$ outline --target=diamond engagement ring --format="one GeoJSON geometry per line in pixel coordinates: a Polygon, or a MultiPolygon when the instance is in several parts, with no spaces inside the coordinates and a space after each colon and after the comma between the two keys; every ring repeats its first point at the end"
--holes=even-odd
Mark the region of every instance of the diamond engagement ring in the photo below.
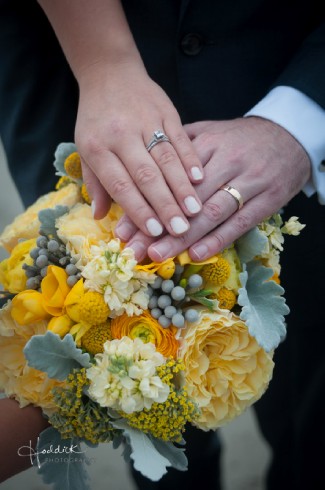
{"type": "Polygon", "coordinates": [[[243,199],[240,193],[233,187],[229,185],[225,185],[220,188],[220,190],[223,190],[229,193],[235,199],[239,210],[243,207],[243,199]]]}
{"type": "Polygon", "coordinates": [[[146,147],[149,153],[150,152],[152,148],[156,145],[161,142],[170,142],[169,138],[160,130],[156,130],[158,131],[154,131],[152,139],[150,141],[146,147]]]}

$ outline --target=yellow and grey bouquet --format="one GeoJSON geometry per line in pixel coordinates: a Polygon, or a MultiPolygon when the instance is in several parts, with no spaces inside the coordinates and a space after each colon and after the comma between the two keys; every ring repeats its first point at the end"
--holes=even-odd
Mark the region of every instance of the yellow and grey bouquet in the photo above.
{"type": "Polygon", "coordinates": [[[54,488],[89,489],[82,450],[78,451],[78,460],[72,464],[54,465],[45,458],[47,448],[55,446],[80,448],[80,444],[94,445],[112,442],[114,446],[125,445],[124,455],[142,474],[153,480],[159,480],[170,465],[184,471],[187,465],[184,431],[189,423],[204,431],[214,430],[232,420],[263,395],[272,377],[274,350],[285,336],[285,315],[289,312],[279,283],[280,265],[279,258],[285,233],[298,234],[303,225],[294,217],[284,224],[280,214],[273,215],[222,252],[201,263],[192,262],[187,252],[160,263],[145,261],[137,264],[132,249],[126,247],[114,236],[114,227],[124,212],[115,202],[104,219],[93,220],[88,194],[82,180],[80,158],[73,143],[61,143],[57,149],[54,162],[59,178],[56,190],[40,198],[2,232],[0,243],[10,255],[0,263],[0,281],[3,286],[0,316],[0,389],[4,396],[16,398],[21,407],[31,404],[41,407],[51,426],[40,435],[35,459],[45,482],[54,484],[54,488]]]}

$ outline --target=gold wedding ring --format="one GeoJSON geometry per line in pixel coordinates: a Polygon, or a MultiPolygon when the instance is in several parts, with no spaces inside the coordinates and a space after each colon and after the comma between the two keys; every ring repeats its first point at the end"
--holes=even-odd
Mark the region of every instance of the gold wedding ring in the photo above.
{"type": "Polygon", "coordinates": [[[243,206],[243,199],[240,193],[233,187],[229,185],[225,185],[220,188],[220,190],[223,190],[227,192],[235,199],[238,206],[238,210],[240,210],[243,206]]]}

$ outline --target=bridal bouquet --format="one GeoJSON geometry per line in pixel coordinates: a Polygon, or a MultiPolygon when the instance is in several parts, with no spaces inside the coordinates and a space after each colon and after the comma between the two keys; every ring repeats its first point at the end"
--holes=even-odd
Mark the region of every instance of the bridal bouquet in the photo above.
{"type": "Polygon", "coordinates": [[[153,480],[159,480],[170,465],[182,471],[186,469],[185,427],[191,424],[204,431],[214,430],[235,418],[263,395],[272,377],[274,350],[285,335],[284,316],[289,312],[279,283],[280,257],[285,233],[296,235],[303,227],[294,216],[284,224],[280,215],[275,214],[235,242],[231,247],[201,263],[192,262],[187,252],[160,263],[145,261],[137,264],[132,249],[126,247],[114,236],[114,227],[124,212],[115,202],[104,219],[94,221],[87,191],[82,180],[80,158],[73,143],[61,143],[57,149],[54,162],[59,179],[55,191],[43,196],[7,226],[0,237],[0,243],[10,255],[0,263],[0,281],[3,286],[0,316],[0,390],[5,396],[15,398],[22,407],[31,404],[41,407],[51,426],[40,435],[35,460],[46,483],[54,483],[54,488],[89,489],[85,465],[85,457],[80,444],[94,445],[111,442],[116,447],[123,443],[125,457],[144,475],[153,480]],[[45,457],[52,447],[67,448],[66,464],[55,464],[45,457]]]}

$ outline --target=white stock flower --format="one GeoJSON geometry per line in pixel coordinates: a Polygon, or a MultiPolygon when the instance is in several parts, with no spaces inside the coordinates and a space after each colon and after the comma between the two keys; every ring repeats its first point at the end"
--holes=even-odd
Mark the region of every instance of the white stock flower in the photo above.
{"type": "Polygon", "coordinates": [[[287,234],[296,236],[299,235],[301,230],[305,228],[306,225],[300,223],[298,217],[294,216],[291,216],[289,220],[285,222],[284,226],[281,229],[282,233],[286,233],[287,234]]]}

